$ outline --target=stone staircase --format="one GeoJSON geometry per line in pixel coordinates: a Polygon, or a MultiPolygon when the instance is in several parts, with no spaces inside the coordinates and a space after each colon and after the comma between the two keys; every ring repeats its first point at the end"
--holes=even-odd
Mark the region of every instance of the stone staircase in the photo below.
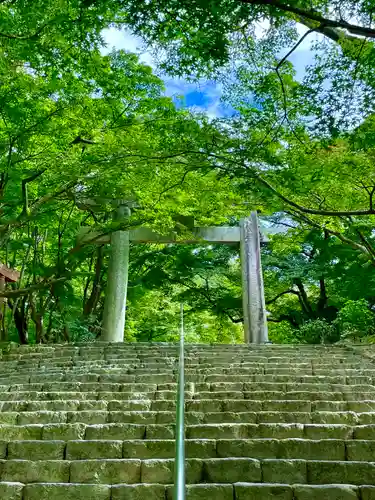
{"type": "MultiPolygon", "coordinates": [[[[186,350],[186,454],[187,499],[192,500],[375,500],[375,365],[357,348],[302,346],[187,345],[186,350]]],[[[167,344],[94,344],[14,347],[0,359],[0,500],[167,500],[172,498],[177,355],[178,346],[167,344]]]]}

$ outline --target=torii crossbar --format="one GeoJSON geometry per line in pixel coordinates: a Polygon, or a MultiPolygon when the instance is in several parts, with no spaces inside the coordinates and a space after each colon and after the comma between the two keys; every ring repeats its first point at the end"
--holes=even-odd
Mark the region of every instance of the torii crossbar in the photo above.
{"type": "MultiPolygon", "coordinates": [[[[240,220],[240,227],[209,227],[195,228],[188,238],[181,239],[175,234],[162,235],[143,227],[127,231],[116,231],[109,235],[101,235],[92,231],[88,228],[82,228],[78,238],[81,243],[88,242],[99,244],[111,243],[111,249],[108,272],[108,280],[104,306],[102,340],[113,342],[122,342],[124,335],[129,259],[129,243],[164,243],[189,244],[206,242],[220,244],[240,243],[244,328],[245,343],[252,343],[259,344],[268,342],[268,336],[260,249],[261,239],[256,212],[252,212],[250,217],[240,220]]],[[[117,207],[116,216],[117,221],[125,219],[130,216],[130,210],[125,204],[117,207]]]]}

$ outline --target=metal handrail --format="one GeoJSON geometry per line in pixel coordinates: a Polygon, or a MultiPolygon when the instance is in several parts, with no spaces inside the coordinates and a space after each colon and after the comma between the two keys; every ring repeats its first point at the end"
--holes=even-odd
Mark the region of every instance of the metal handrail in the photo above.
{"type": "Polygon", "coordinates": [[[176,412],[176,430],[175,434],[176,438],[175,469],[174,493],[173,498],[175,500],[185,500],[185,425],[184,421],[185,405],[185,393],[184,395],[185,381],[184,354],[184,313],[183,304],[181,304],[181,327],[180,332],[179,355],[178,382],[176,412]]]}

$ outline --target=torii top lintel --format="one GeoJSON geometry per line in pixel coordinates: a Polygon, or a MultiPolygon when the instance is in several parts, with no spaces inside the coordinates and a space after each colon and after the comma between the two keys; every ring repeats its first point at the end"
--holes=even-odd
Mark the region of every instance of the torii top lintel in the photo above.
{"type": "MultiPolygon", "coordinates": [[[[160,234],[146,227],[140,227],[129,231],[129,240],[134,243],[177,243],[184,244],[204,242],[222,244],[231,244],[241,242],[241,234],[240,227],[232,226],[214,226],[210,227],[195,228],[189,236],[182,237],[175,233],[165,234],[160,234]]],[[[78,240],[80,244],[88,243],[97,244],[103,244],[110,243],[111,239],[110,234],[101,235],[99,232],[92,231],[90,227],[82,227],[78,235],[78,240]]],[[[268,242],[268,237],[262,233],[262,243],[268,242]]]]}
{"type": "MultiPolygon", "coordinates": [[[[189,244],[203,242],[220,244],[233,244],[241,242],[241,232],[240,227],[236,226],[193,227],[194,223],[193,217],[180,216],[175,216],[176,222],[186,218],[187,222],[183,220],[182,223],[190,228],[190,234],[182,236],[174,231],[167,234],[161,234],[147,227],[140,227],[129,230],[129,240],[134,243],[162,243],[166,244],[170,243],[189,244]]],[[[116,208],[122,205],[134,208],[140,208],[135,200],[130,197],[126,200],[101,198],[91,199],[82,199],[78,205],[80,209],[84,210],[88,209],[98,211],[103,210],[106,204],[116,208]]],[[[110,243],[111,239],[111,234],[102,234],[91,227],[82,226],[79,232],[77,239],[79,244],[87,244],[91,243],[100,245],[110,243]]],[[[267,231],[264,231],[265,228],[260,228],[261,244],[268,243],[267,231]]]]}

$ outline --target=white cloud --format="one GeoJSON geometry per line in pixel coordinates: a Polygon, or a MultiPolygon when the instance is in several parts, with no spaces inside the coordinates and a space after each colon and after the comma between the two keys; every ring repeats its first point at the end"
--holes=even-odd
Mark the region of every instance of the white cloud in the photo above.
{"type": "Polygon", "coordinates": [[[186,104],[191,110],[204,113],[211,118],[215,118],[224,116],[228,114],[230,108],[221,101],[223,89],[223,85],[217,82],[204,80],[194,83],[187,82],[180,79],[165,79],[166,91],[166,95],[173,97],[181,96],[186,98],[186,104]]]}
{"type": "Polygon", "coordinates": [[[269,20],[265,19],[261,20],[263,21],[257,22],[255,24],[255,34],[256,38],[262,39],[266,34],[270,26],[270,24],[269,20]]]}
{"type": "MultiPolygon", "coordinates": [[[[193,83],[188,82],[181,79],[172,79],[162,74],[158,70],[156,62],[141,39],[133,34],[128,30],[120,30],[116,28],[111,28],[102,30],[102,33],[106,46],[102,51],[103,55],[109,52],[114,48],[118,50],[122,49],[131,52],[136,53],[139,57],[140,61],[152,67],[155,73],[164,80],[166,88],[165,94],[171,97],[186,96],[190,93],[197,92],[201,92],[206,97],[204,106],[191,105],[191,108],[205,113],[210,117],[217,117],[224,116],[226,113],[225,107],[221,101],[222,91],[222,85],[216,82],[204,81],[193,83]]],[[[318,40],[322,40],[325,36],[315,33],[308,35],[288,59],[294,64],[297,74],[297,79],[302,80],[305,74],[305,69],[306,65],[313,63],[313,54],[311,50],[311,42],[318,40]]],[[[261,38],[269,28],[269,22],[265,20],[256,25],[255,31],[257,36],[261,38]]],[[[308,30],[303,25],[297,24],[298,34],[302,37],[308,30]]],[[[284,53],[279,56],[283,57],[284,53]]]]}
{"type": "MultiPolygon", "coordinates": [[[[222,85],[216,83],[204,81],[196,83],[190,83],[180,79],[174,79],[158,74],[164,81],[166,88],[165,94],[171,97],[184,96],[194,91],[201,92],[205,97],[207,102],[207,106],[191,106],[191,108],[200,112],[204,112],[211,117],[223,116],[223,112],[220,108],[221,104],[222,85]]],[[[147,51],[144,44],[141,39],[133,34],[128,30],[121,30],[114,28],[110,28],[102,31],[102,33],[106,46],[102,51],[103,54],[107,54],[114,48],[118,50],[122,49],[137,54],[141,61],[149,65],[157,74],[157,67],[151,53],[147,51]]]]}
{"type": "Polygon", "coordinates": [[[110,28],[102,30],[102,35],[107,46],[101,51],[105,54],[109,52],[114,48],[117,50],[124,50],[135,53],[139,56],[140,61],[144,62],[155,69],[156,66],[152,56],[146,49],[141,39],[127,30],[120,30],[116,28],[110,28]]]}
{"type": "MultiPolygon", "coordinates": [[[[296,74],[296,80],[302,81],[306,73],[306,67],[313,64],[314,60],[314,54],[311,49],[312,43],[319,42],[325,39],[324,35],[317,33],[313,32],[306,36],[303,40],[287,59],[293,64],[296,74]]],[[[299,39],[309,31],[306,27],[300,24],[297,24],[297,30],[299,35],[299,39]]],[[[284,50],[282,54],[278,54],[281,59],[292,47],[288,47],[290,48],[284,50]]]]}
{"type": "MultiPolygon", "coordinates": [[[[306,36],[303,40],[288,58],[288,60],[292,62],[295,68],[297,74],[296,76],[298,80],[302,80],[306,72],[305,70],[306,66],[313,63],[314,56],[311,50],[311,44],[317,41],[321,41],[325,39],[324,35],[314,32],[306,36]]],[[[255,35],[259,40],[265,37],[270,27],[270,22],[266,19],[265,19],[255,24],[255,35]]],[[[302,24],[296,23],[297,31],[300,39],[310,30],[302,24]]],[[[283,49],[278,55],[280,59],[288,53],[291,47],[283,49]]]]}
{"type": "Polygon", "coordinates": [[[188,92],[192,91],[196,89],[196,85],[185,81],[181,79],[178,79],[164,78],[164,80],[166,87],[166,95],[172,97],[186,94],[186,92],[188,92]]]}

